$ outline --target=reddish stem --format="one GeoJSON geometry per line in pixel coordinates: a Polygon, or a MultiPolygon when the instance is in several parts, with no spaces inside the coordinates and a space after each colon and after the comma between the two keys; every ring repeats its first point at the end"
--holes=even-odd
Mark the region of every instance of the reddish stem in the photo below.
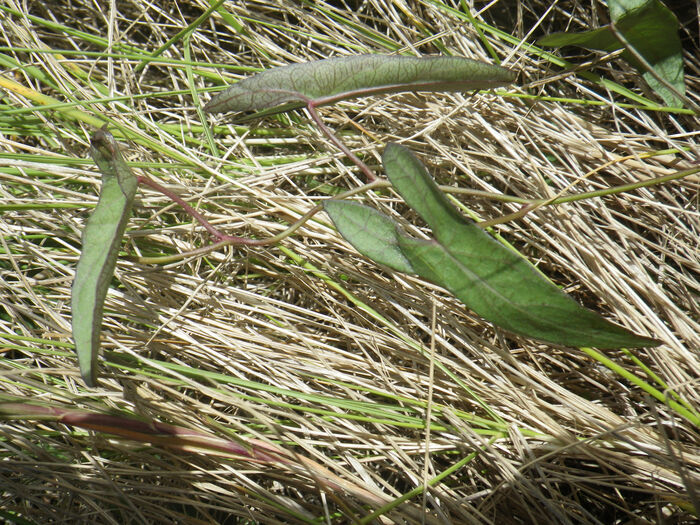
{"type": "Polygon", "coordinates": [[[218,240],[217,244],[224,242],[230,244],[257,245],[261,243],[261,240],[250,239],[243,237],[226,235],[222,233],[207,221],[201,214],[175,193],[149,178],[145,176],[138,176],[138,182],[146,185],[165,195],[173,201],[183,207],[184,210],[196,220],[213,236],[218,240]]]}
{"type": "Polygon", "coordinates": [[[308,100],[306,106],[312,119],[319,128],[331,141],[339,149],[365,174],[367,184],[377,180],[377,177],[367,165],[361,160],[334,134],[332,130],[325,125],[316,110],[317,103],[312,100],[308,100]]]}

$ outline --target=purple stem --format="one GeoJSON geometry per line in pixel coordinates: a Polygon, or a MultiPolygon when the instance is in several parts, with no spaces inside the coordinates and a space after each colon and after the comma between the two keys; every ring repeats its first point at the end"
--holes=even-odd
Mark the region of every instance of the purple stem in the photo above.
{"type": "Polygon", "coordinates": [[[376,181],[377,177],[367,165],[363,162],[336,136],[331,129],[326,126],[321,119],[316,110],[318,104],[312,100],[307,100],[307,109],[312,119],[319,128],[331,141],[339,149],[363,172],[366,178],[366,182],[369,183],[376,181]]]}
{"type": "MultiPolygon", "coordinates": [[[[269,89],[268,91],[272,93],[279,93],[292,96],[306,104],[306,108],[314,122],[328,139],[339,149],[362,171],[366,178],[366,183],[375,182],[378,178],[367,165],[354,154],[334,133],[329,127],[325,125],[316,110],[317,106],[323,106],[347,98],[346,94],[341,94],[313,99],[295,91],[280,89],[269,89]]],[[[351,96],[356,96],[366,91],[360,90],[350,93],[351,96]]],[[[369,92],[365,94],[373,94],[369,92]]]]}
{"type": "MultiPolygon", "coordinates": [[[[173,192],[146,176],[137,176],[138,184],[144,184],[161,193],[179,205],[190,215],[204,227],[217,241],[212,245],[200,248],[189,252],[190,256],[207,253],[218,247],[229,245],[262,246],[270,243],[271,239],[251,239],[243,237],[223,234],[210,223],[196,210],[183,199],[173,192]]],[[[366,164],[361,160],[324,124],[316,110],[317,105],[325,103],[322,99],[315,101],[307,97],[302,97],[312,119],[319,128],[335,146],[343,152],[365,175],[367,184],[374,182],[379,179],[366,164]]],[[[305,219],[309,218],[317,210],[313,210],[305,219]]]]}
{"type": "Polygon", "coordinates": [[[212,225],[196,210],[176,194],[153,180],[145,176],[138,176],[138,182],[146,185],[165,195],[173,201],[183,207],[184,210],[196,220],[213,236],[218,239],[217,244],[221,243],[249,245],[258,245],[265,241],[223,234],[212,225]]]}

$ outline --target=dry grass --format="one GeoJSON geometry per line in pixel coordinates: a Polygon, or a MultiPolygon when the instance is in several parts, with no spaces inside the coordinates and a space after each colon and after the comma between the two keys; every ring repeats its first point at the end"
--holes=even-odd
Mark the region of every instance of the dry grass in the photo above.
{"type": "MultiPolygon", "coordinates": [[[[164,266],[144,265],[122,256],[106,303],[100,389],[85,390],[70,346],[70,286],[80,247],[80,233],[101,178],[86,154],[92,127],[63,107],[45,110],[24,96],[6,88],[0,108],[28,110],[0,113],[0,289],[1,393],[67,408],[135,415],[237,439],[260,437],[319,463],[348,482],[390,502],[456,465],[457,470],[375,520],[379,523],[692,523],[700,494],[700,439],[697,426],[589,353],[508,336],[471,313],[450,295],[419,279],[381,269],[355,252],[321,214],[279,246],[253,250],[233,249],[164,266]]],[[[230,2],[225,5],[243,27],[239,33],[216,13],[191,35],[192,81],[188,80],[184,40],[179,40],[140,73],[136,54],[153,52],[210,6],[205,0],[172,3],[71,1],[50,3],[1,1],[0,26],[2,53],[19,64],[0,63],[0,75],[64,102],[82,101],[84,114],[106,115],[135,140],[121,142],[137,173],[147,173],[187,197],[226,232],[264,237],[277,233],[325,196],[321,183],[341,190],[359,185],[358,173],[300,114],[233,129],[230,117],[213,118],[215,150],[205,138],[190,90],[232,81],[249,73],[202,66],[203,62],[261,68],[337,55],[392,51],[439,52],[489,59],[473,26],[433,1],[373,0],[362,2],[230,2]],[[38,22],[27,14],[110,40],[112,54],[81,34],[38,22]],[[103,52],[101,57],[70,54],[68,50],[103,52]],[[40,50],[64,50],[63,57],[40,50]]],[[[562,70],[516,41],[528,34],[595,25],[588,10],[566,2],[540,20],[549,4],[523,2],[485,7],[479,19],[514,36],[485,33],[505,65],[523,72],[514,93],[571,98],[582,104],[485,94],[399,95],[355,101],[322,110],[324,117],[374,167],[385,142],[400,141],[415,150],[440,182],[530,198],[550,197],[607,161],[630,156],[579,182],[573,191],[584,192],[668,174],[697,164],[697,120],[691,115],[624,106],[630,101],[575,75],[557,76],[562,70]],[[650,159],[643,154],[668,149],[675,151],[650,159]]],[[[0,425],[0,510],[36,523],[341,523],[361,521],[377,510],[348,491],[321,486],[317,472],[181,452],[26,418],[0,425]]],[[[693,176],[659,186],[538,210],[498,232],[583,303],[631,329],[664,340],[658,349],[605,352],[619,367],[696,412],[700,409],[699,237],[698,178],[693,176]]],[[[161,195],[143,188],[123,248],[131,255],[171,254],[210,242],[205,232],[161,195]]],[[[617,59],[593,68],[594,73],[640,92],[638,75],[617,59]]],[[[460,199],[473,214],[488,219],[516,210],[519,206],[470,197],[460,199]]],[[[363,197],[386,212],[418,224],[395,195],[387,192],[363,197]]],[[[699,92],[697,40],[686,45],[688,93],[699,92]]]]}

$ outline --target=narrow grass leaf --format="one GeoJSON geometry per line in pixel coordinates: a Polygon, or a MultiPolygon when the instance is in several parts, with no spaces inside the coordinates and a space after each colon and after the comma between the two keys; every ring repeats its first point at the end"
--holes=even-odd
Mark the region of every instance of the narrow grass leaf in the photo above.
{"type": "Polygon", "coordinates": [[[311,102],[317,105],[325,105],[346,99],[383,93],[406,91],[465,91],[491,88],[514,82],[515,73],[502,67],[462,57],[413,57],[373,54],[334,58],[274,68],[240,81],[214,97],[204,108],[208,112],[244,111],[272,108],[283,105],[280,111],[302,107],[311,102]]]}
{"type": "Polygon", "coordinates": [[[124,161],[114,137],[103,128],[97,131],[92,137],[90,152],[102,173],[102,187],[98,203],[87,222],[82,237],[82,249],[72,289],[71,303],[72,309],[72,329],[82,377],[88,386],[94,386],[96,381],[96,363],[99,347],[104,302],[114,270],[123,233],[130,214],[138,182],[124,161]]]}
{"type": "Polygon", "coordinates": [[[324,209],[331,218],[339,232],[357,251],[378,263],[404,273],[415,273],[409,262],[398,247],[398,237],[400,233],[400,226],[389,217],[372,208],[352,201],[336,200],[326,200],[324,204],[324,209]]]}
{"type": "MultiPolygon", "coordinates": [[[[679,24],[674,14],[660,0],[610,0],[608,4],[611,17],[619,33],[653,69],[658,75],[669,83],[681,94],[685,93],[682,50],[681,42],[678,34],[679,24]]],[[[558,47],[572,45],[611,52],[625,47],[608,25],[595,30],[578,33],[554,33],[538,40],[539,46],[558,47]]],[[[621,56],[641,72],[645,80],[670,107],[682,107],[682,101],[650,72],[645,67],[630,51],[626,50],[621,56]]]]}
{"type": "Polygon", "coordinates": [[[386,148],[383,159],[387,175],[395,188],[410,206],[415,209],[432,228],[437,240],[425,241],[399,235],[397,239],[399,248],[417,274],[449,290],[468,307],[489,321],[509,331],[546,342],[576,346],[593,346],[603,348],[654,346],[660,344],[656,340],[640,336],[608,321],[596,313],[581,306],[544,277],[523,257],[499,243],[472,222],[463,217],[449,202],[419,161],[408,149],[391,143],[386,148]]]}

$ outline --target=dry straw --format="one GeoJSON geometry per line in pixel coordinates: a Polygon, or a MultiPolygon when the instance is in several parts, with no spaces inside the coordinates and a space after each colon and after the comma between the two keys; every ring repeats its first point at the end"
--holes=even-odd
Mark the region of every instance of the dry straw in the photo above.
{"type": "MultiPolygon", "coordinates": [[[[70,287],[79,253],[80,232],[99,188],[99,173],[86,157],[89,136],[107,116],[136,172],[150,175],[183,196],[226,233],[260,238],[277,234],[330,193],[360,185],[358,171],[300,114],[238,125],[226,116],[203,122],[198,108],[211,96],[202,90],[234,81],[260,68],[339,55],[373,52],[448,53],[490,61],[480,33],[505,66],[521,71],[520,84],[507,94],[405,94],[357,100],[321,110],[324,119],[370,166],[376,166],[384,143],[401,142],[417,152],[440,183],[531,199],[550,198],[574,182],[573,192],[586,192],[671,174],[697,165],[697,120],[689,113],[654,111],[559,67],[525,43],[549,31],[595,26],[587,9],[568,2],[547,11],[547,3],[498,3],[474,10],[476,27],[453,2],[426,1],[306,2],[229,2],[149,62],[143,61],[211,6],[214,2],[21,2],[2,0],[0,13],[2,104],[0,138],[0,394],[54,408],[145,418],[248,445],[253,437],[288,454],[286,462],[250,462],[203,450],[189,452],[15,413],[0,426],[0,516],[36,523],[352,523],[557,523],[690,522],[698,510],[700,371],[698,175],[616,195],[541,208],[496,230],[581,302],[629,328],[666,342],[654,350],[595,352],[540,344],[499,332],[431,283],[379,268],[352,250],[321,213],[277,247],[225,250],[163,266],[141,264],[132,258],[188,251],[211,241],[203,230],[159,193],[141,188],[105,308],[100,389],[84,389],[70,343],[70,287]]],[[[365,201],[400,220],[418,236],[426,234],[395,195],[385,190],[364,196],[365,201]]],[[[612,56],[592,69],[599,76],[643,94],[637,73],[612,56]]],[[[517,211],[521,205],[472,196],[458,196],[467,211],[484,220],[517,211]]],[[[698,93],[697,47],[686,55],[688,93],[698,93]]]]}

